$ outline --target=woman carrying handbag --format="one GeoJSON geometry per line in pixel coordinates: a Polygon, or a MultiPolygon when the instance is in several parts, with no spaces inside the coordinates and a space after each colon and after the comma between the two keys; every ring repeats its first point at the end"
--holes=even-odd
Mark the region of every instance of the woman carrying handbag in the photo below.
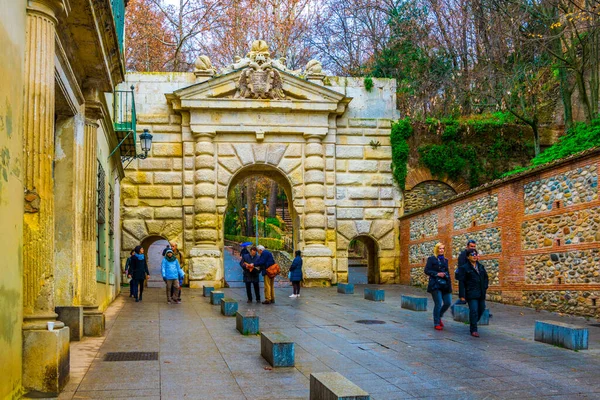
{"type": "Polygon", "coordinates": [[[429,280],[427,292],[431,293],[434,304],[433,314],[434,326],[435,330],[442,330],[444,326],[442,319],[444,314],[450,306],[452,301],[452,288],[448,265],[448,260],[444,257],[445,247],[442,243],[437,243],[434,247],[434,255],[429,257],[424,270],[425,274],[429,276],[429,280]]]}

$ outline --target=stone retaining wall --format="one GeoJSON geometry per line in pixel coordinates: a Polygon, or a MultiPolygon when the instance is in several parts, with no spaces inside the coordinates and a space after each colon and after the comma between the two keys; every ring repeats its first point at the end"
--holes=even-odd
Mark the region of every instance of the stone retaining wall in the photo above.
{"type": "Polygon", "coordinates": [[[600,317],[600,202],[598,198],[598,169],[600,162],[600,150],[595,149],[571,158],[477,188],[448,200],[441,204],[405,216],[400,219],[400,282],[421,287],[426,281],[423,271],[426,259],[431,253],[434,243],[446,243],[451,269],[455,268],[458,255],[469,239],[475,239],[483,253],[482,260],[490,276],[489,299],[502,302],[567,313],[600,317]]]}

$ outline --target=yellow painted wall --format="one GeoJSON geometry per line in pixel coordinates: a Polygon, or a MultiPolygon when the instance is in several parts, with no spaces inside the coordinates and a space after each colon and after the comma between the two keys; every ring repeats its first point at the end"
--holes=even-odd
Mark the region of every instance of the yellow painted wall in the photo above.
{"type": "Polygon", "coordinates": [[[22,168],[23,154],[22,131],[23,69],[25,46],[26,1],[22,0],[0,0],[0,61],[0,127],[0,240],[3,250],[2,254],[0,286],[0,399],[17,398],[21,392],[22,358],[22,279],[23,197],[22,168]]]}

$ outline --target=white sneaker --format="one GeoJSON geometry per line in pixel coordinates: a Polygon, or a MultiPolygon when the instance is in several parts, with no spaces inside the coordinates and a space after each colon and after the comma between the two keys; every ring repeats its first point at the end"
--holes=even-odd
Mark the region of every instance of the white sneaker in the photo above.
{"type": "Polygon", "coordinates": [[[294,294],[293,294],[288,297],[293,298],[298,297],[294,294]]]}
{"type": "Polygon", "coordinates": [[[294,297],[300,297],[300,294],[298,294],[294,297]]]}

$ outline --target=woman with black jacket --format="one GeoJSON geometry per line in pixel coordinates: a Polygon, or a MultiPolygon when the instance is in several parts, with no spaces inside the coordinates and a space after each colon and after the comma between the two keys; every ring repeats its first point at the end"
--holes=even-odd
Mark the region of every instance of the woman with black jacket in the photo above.
{"type": "Polygon", "coordinates": [[[142,246],[135,246],[135,254],[131,258],[129,269],[129,275],[132,279],[132,283],[134,287],[134,296],[137,302],[142,301],[142,297],[145,280],[149,276],[149,272],[147,262],[144,254],[144,250],[142,246]]]}
{"type": "Polygon", "coordinates": [[[477,330],[477,323],[485,311],[485,303],[486,293],[489,283],[488,275],[483,265],[478,260],[478,255],[477,250],[467,250],[467,262],[459,267],[456,273],[456,278],[464,283],[465,291],[465,297],[469,307],[469,311],[470,331],[472,336],[479,337],[477,330]]]}
{"type": "Polygon", "coordinates": [[[452,288],[448,265],[448,261],[444,256],[445,246],[441,243],[437,243],[434,247],[434,255],[429,257],[424,270],[425,274],[429,276],[429,281],[427,291],[431,294],[435,305],[433,311],[434,328],[437,330],[442,330],[444,326],[442,319],[444,314],[450,306],[452,301],[452,288]]]}

